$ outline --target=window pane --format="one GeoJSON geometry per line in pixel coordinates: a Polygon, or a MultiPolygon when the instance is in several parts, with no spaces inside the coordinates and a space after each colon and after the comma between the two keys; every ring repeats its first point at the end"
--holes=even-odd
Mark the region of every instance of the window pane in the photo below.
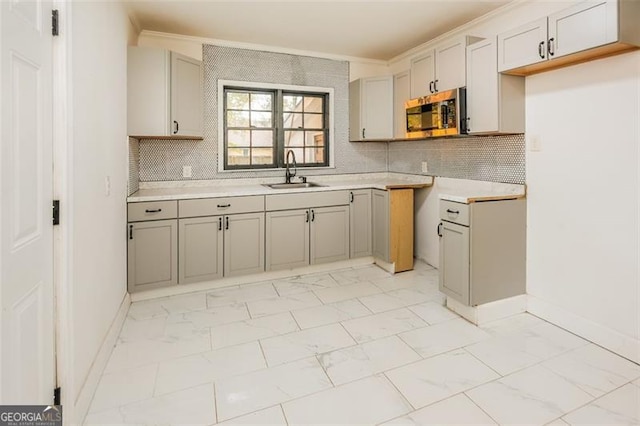
{"type": "Polygon", "coordinates": [[[251,127],[272,127],[272,112],[253,112],[252,110],[251,117],[251,127]]]}
{"type": "Polygon", "coordinates": [[[227,92],[227,109],[249,110],[249,93],[243,93],[227,92]]]}
{"type": "Polygon", "coordinates": [[[284,117],[284,127],[287,128],[302,128],[303,124],[303,114],[295,113],[285,113],[283,119],[284,117]]]}
{"type": "Polygon", "coordinates": [[[285,147],[290,147],[297,146],[302,147],[304,144],[304,132],[300,131],[285,131],[284,139],[284,143],[285,147]]]}
{"type": "Polygon", "coordinates": [[[227,136],[227,143],[229,147],[246,147],[250,146],[250,132],[247,130],[229,130],[227,136]]]}
{"type": "Polygon", "coordinates": [[[227,127],[249,127],[249,111],[227,111],[227,127]]]}
{"type": "Polygon", "coordinates": [[[324,132],[317,131],[315,132],[311,131],[307,131],[306,133],[305,131],[305,144],[307,147],[312,146],[324,146],[324,132]]]}
{"type": "MultiPolygon", "coordinates": [[[[304,149],[302,148],[292,148],[291,150],[294,152],[295,156],[297,162],[302,163],[304,158],[304,149]]],[[[289,149],[286,149],[284,153],[286,160],[286,156],[288,150],[289,152],[289,149]]]]}
{"type": "Polygon", "coordinates": [[[251,110],[269,111],[273,110],[272,109],[272,94],[265,94],[251,93],[251,110]]]}
{"type": "Polygon", "coordinates": [[[324,161],[324,149],[322,148],[310,148],[312,149],[307,148],[306,150],[305,148],[305,162],[308,163],[323,163],[324,161]]]}
{"type": "Polygon", "coordinates": [[[304,111],[307,112],[311,112],[322,113],[323,111],[323,98],[321,97],[305,97],[304,100],[304,111]]]}
{"type": "Polygon", "coordinates": [[[251,146],[254,147],[258,146],[261,147],[271,147],[274,145],[273,136],[273,130],[263,130],[255,131],[255,130],[251,132],[252,134],[251,146]]]}
{"type": "Polygon", "coordinates": [[[283,95],[283,111],[302,112],[303,108],[303,96],[287,95],[283,95]]]}
{"type": "Polygon", "coordinates": [[[247,148],[228,148],[228,165],[248,165],[250,160],[249,155],[250,150],[247,148]]]}
{"type": "Polygon", "coordinates": [[[323,115],[321,114],[304,114],[304,127],[306,128],[310,128],[319,129],[323,128],[323,115]]]}
{"type": "Polygon", "coordinates": [[[253,165],[258,165],[273,164],[273,150],[270,148],[256,148],[252,150],[251,157],[251,161],[253,165]]]}

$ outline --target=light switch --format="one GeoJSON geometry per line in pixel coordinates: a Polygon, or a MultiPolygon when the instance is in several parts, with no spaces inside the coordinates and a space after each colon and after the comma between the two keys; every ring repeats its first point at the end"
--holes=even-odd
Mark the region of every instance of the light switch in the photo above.
{"type": "Polygon", "coordinates": [[[108,176],[105,176],[105,196],[110,196],[111,188],[110,176],[106,175],[108,176]]]}
{"type": "Polygon", "coordinates": [[[422,173],[428,173],[428,165],[427,161],[423,161],[421,164],[421,167],[422,173]]]}
{"type": "Polygon", "coordinates": [[[192,176],[192,167],[187,165],[184,165],[182,169],[182,176],[185,178],[191,178],[192,176]]]}
{"type": "Polygon", "coordinates": [[[541,151],[541,146],[540,137],[536,135],[533,135],[529,137],[529,151],[532,152],[537,152],[541,151]]]}

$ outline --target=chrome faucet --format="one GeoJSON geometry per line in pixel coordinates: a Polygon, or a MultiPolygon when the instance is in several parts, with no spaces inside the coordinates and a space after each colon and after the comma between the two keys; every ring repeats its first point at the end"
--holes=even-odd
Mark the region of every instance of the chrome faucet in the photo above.
{"type": "Polygon", "coordinates": [[[286,168],[285,173],[285,183],[289,184],[290,182],[291,184],[291,178],[296,176],[297,169],[297,165],[294,151],[290,149],[291,150],[288,150],[286,154],[285,167],[286,168]],[[290,167],[290,160],[289,158],[291,154],[293,165],[294,170],[295,171],[291,172],[290,167]]]}

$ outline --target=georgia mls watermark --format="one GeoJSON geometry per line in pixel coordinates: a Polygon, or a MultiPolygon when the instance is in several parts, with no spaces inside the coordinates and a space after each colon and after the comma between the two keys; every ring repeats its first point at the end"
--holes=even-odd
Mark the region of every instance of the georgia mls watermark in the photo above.
{"type": "Polygon", "coordinates": [[[62,426],[62,406],[46,405],[0,405],[0,426],[62,426]]]}

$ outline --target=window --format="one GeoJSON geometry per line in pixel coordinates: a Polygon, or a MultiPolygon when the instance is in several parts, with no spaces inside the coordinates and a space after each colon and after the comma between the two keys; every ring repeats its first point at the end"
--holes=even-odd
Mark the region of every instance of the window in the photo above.
{"type": "Polygon", "coordinates": [[[293,91],[278,89],[260,89],[236,87],[224,87],[224,170],[272,168],[284,167],[286,154],[290,149],[294,152],[298,167],[320,167],[329,165],[329,116],[328,112],[329,94],[322,92],[293,91]]]}

